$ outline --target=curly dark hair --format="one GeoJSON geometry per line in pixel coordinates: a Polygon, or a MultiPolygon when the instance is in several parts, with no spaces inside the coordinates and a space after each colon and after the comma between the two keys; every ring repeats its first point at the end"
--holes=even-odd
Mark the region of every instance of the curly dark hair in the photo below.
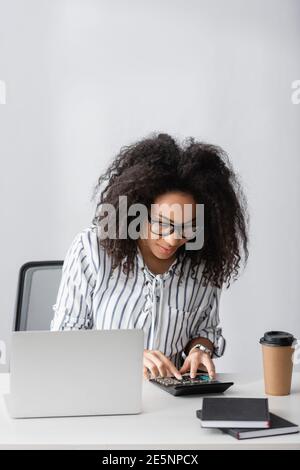
{"type": "MultiPolygon", "coordinates": [[[[142,203],[150,209],[157,197],[171,191],[180,191],[192,195],[196,203],[204,203],[205,239],[202,248],[198,250],[185,250],[185,245],[180,246],[177,251],[183,253],[183,265],[190,257],[193,279],[200,262],[204,261],[203,280],[219,287],[226,283],[228,288],[232,279],[236,281],[243,254],[245,265],[248,258],[248,228],[249,218],[245,196],[238,178],[233,169],[226,152],[219,146],[197,141],[191,137],[186,139],[180,144],[168,134],[153,134],[131,145],[122,147],[104,174],[99,177],[92,198],[97,203],[93,224],[98,225],[103,215],[99,216],[99,209],[103,203],[112,203],[118,215],[119,196],[127,196],[128,206],[135,203],[142,203]]],[[[122,264],[126,274],[133,270],[137,246],[137,240],[117,238],[100,238],[99,242],[112,258],[113,269],[122,264]]],[[[132,220],[128,216],[128,224],[132,220]]]]}

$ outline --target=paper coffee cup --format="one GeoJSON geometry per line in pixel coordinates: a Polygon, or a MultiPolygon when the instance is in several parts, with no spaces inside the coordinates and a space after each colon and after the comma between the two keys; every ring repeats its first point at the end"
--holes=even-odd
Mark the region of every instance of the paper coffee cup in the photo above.
{"type": "Polygon", "coordinates": [[[293,363],[292,358],[294,350],[293,346],[295,339],[293,335],[287,332],[275,331],[269,331],[264,334],[263,338],[259,339],[262,346],[263,360],[264,375],[265,393],[269,395],[274,395],[281,396],[290,394],[291,386],[293,363]]]}

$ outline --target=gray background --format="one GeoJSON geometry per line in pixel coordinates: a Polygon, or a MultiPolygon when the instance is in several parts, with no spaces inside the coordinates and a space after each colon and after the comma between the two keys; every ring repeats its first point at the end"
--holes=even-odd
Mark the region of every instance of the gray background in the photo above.
{"type": "Polygon", "coordinates": [[[300,259],[299,246],[300,106],[291,103],[291,83],[300,77],[299,51],[300,37],[300,0],[294,0],[188,0],[121,1],[111,0],[0,0],[0,79],[5,80],[7,88],[7,105],[0,105],[0,154],[1,158],[0,187],[1,194],[0,339],[9,343],[15,299],[18,269],[25,261],[63,258],[74,236],[90,223],[94,208],[90,199],[97,177],[121,146],[157,130],[168,132],[180,138],[190,135],[224,146],[241,178],[248,198],[252,221],[249,265],[238,280],[222,296],[221,315],[228,351],[217,363],[218,370],[227,371],[257,370],[261,368],[259,338],[267,329],[285,329],[300,337],[299,302],[300,259]]]}

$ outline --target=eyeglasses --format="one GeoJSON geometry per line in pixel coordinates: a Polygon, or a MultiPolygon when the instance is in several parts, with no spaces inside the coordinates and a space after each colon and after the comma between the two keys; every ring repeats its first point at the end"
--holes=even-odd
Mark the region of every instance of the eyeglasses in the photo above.
{"type": "Polygon", "coordinates": [[[187,240],[191,240],[196,237],[196,233],[199,227],[195,225],[188,226],[187,224],[175,224],[171,222],[164,222],[160,220],[155,218],[151,218],[150,212],[148,214],[148,220],[150,224],[150,228],[152,233],[165,237],[171,235],[175,230],[179,234],[179,238],[184,238],[187,240]]]}

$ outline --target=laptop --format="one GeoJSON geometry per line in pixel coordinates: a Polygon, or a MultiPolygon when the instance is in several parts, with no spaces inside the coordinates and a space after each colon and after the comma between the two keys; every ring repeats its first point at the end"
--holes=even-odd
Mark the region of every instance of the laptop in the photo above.
{"type": "Polygon", "coordinates": [[[144,330],[130,329],[128,330],[82,330],[60,331],[21,331],[12,333],[10,368],[10,394],[5,396],[10,415],[15,418],[104,415],[139,414],[142,410],[143,360],[144,340],[144,330]]]}

